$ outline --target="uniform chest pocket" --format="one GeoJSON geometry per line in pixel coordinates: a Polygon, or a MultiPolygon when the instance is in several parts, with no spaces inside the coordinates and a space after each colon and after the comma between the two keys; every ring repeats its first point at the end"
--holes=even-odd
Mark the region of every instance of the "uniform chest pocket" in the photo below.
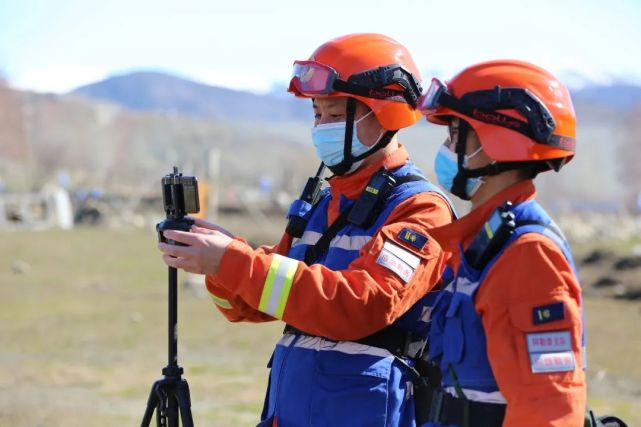
{"type": "Polygon", "coordinates": [[[463,296],[459,293],[454,293],[449,306],[445,315],[445,320],[443,332],[443,356],[445,361],[451,363],[456,364],[462,360],[464,349],[464,341],[463,321],[461,309],[463,296]]]}

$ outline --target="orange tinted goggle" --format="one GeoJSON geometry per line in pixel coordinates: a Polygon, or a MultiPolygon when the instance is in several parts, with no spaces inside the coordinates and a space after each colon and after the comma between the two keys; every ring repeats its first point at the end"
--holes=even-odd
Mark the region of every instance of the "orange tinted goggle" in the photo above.
{"type": "Polygon", "coordinates": [[[447,86],[438,79],[437,78],[433,78],[429,87],[425,93],[420,97],[417,103],[417,108],[423,113],[427,113],[435,109],[440,105],[439,102],[440,95],[447,90],[447,86]]]}
{"type": "Polygon", "coordinates": [[[333,85],[338,77],[338,73],[333,68],[315,61],[294,61],[293,72],[288,91],[299,94],[308,96],[325,95],[335,91],[333,85]]]}

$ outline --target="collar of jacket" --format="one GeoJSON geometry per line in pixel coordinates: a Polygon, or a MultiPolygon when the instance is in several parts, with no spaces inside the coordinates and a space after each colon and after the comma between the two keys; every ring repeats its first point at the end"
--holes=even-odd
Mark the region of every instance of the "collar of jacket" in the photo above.
{"type": "Polygon", "coordinates": [[[399,144],[399,148],[383,157],[376,162],[358,170],[351,174],[347,175],[333,177],[328,181],[331,188],[331,193],[333,200],[340,200],[341,195],[351,200],[357,199],[373,175],[382,167],[384,167],[389,170],[393,170],[406,164],[409,159],[408,153],[404,146],[399,144]]]}
{"type": "Polygon", "coordinates": [[[458,254],[457,248],[461,243],[465,249],[471,240],[496,208],[503,204],[506,201],[510,201],[514,204],[518,204],[536,197],[536,190],[532,180],[526,180],[515,183],[493,196],[484,203],[464,216],[449,224],[430,230],[430,234],[441,246],[444,250],[453,254],[458,254]]]}

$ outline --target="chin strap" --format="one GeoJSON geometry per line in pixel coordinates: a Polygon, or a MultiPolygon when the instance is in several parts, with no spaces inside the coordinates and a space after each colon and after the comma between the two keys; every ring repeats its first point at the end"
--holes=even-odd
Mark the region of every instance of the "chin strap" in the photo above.
{"type": "Polygon", "coordinates": [[[457,139],[455,143],[455,151],[457,155],[457,161],[458,171],[454,178],[451,193],[464,200],[469,200],[470,196],[467,194],[466,187],[467,181],[470,176],[467,174],[471,171],[464,167],[465,156],[466,152],[466,141],[470,126],[465,120],[459,120],[459,125],[457,135],[457,139]]]}
{"type": "Polygon", "coordinates": [[[333,174],[338,176],[343,175],[349,171],[354,163],[368,157],[388,145],[397,131],[388,130],[382,135],[375,145],[366,152],[356,157],[352,156],[352,143],[354,128],[354,121],[356,109],[356,101],[353,97],[348,97],[346,107],[346,126],[344,142],[343,159],[340,163],[327,167],[333,174]]]}
{"type": "Polygon", "coordinates": [[[482,167],[473,169],[468,169],[464,166],[466,150],[466,141],[470,126],[466,121],[460,119],[459,123],[458,134],[455,149],[457,157],[458,172],[454,179],[451,193],[464,200],[470,200],[470,196],[466,193],[466,185],[469,178],[497,175],[505,171],[521,169],[530,169],[535,174],[552,169],[558,172],[567,161],[567,158],[550,159],[545,161],[525,161],[503,162],[494,162],[482,167]]]}

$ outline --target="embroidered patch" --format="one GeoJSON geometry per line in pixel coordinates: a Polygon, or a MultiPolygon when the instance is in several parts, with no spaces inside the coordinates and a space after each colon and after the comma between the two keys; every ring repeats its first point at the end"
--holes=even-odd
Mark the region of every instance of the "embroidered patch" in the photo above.
{"type": "Polygon", "coordinates": [[[575,370],[575,358],[572,349],[572,340],[570,331],[565,330],[561,331],[526,334],[527,344],[531,366],[532,373],[553,372],[563,372],[575,370]]]}
{"type": "Polygon", "coordinates": [[[575,368],[575,362],[574,353],[570,351],[566,351],[562,352],[540,353],[530,354],[531,369],[533,373],[554,372],[562,372],[573,371],[575,368]]]}
{"type": "Polygon", "coordinates": [[[398,236],[399,239],[415,247],[420,250],[424,247],[428,240],[427,237],[408,228],[403,228],[398,236]]]}
{"type": "Polygon", "coordinates": [[[550,304],[542,306],[534,307],[532,313],[533,323],[536,325],[558,320],[564,319],[564,305],[562,301],[558,303],[550,304]]]}
{"type": "Polygon", "coordinates": [[[380,265],[384,266],[395,273],[406,283],[410,281],[420,261],[419,257],[404,249],[388,241],[386,241],[376,261],[380,265]]]}

